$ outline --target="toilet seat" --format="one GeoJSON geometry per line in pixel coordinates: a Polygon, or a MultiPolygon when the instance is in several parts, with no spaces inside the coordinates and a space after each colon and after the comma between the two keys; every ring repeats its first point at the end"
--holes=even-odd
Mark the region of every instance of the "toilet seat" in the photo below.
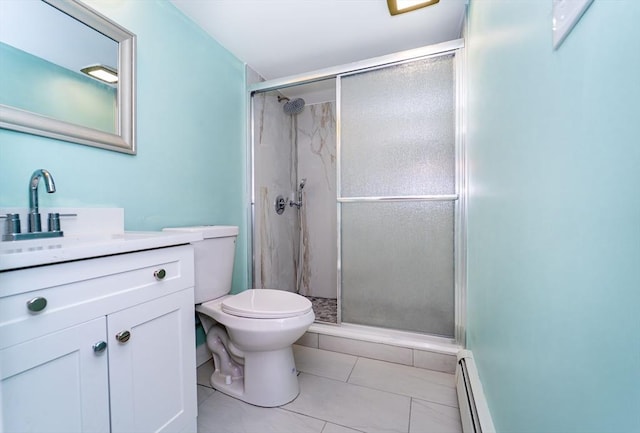
{"type": "Polygon", "coordinates": [[[271,319],[295,317],[305,314],[312,310],[312,305],[310,301],[304,297],[293,293],[282,290],[264,289],[251,289],[232,296],[227,297],[222,301],[221,306],[222,311],[233,316],[250,318],[265,319],[271,319]]]}

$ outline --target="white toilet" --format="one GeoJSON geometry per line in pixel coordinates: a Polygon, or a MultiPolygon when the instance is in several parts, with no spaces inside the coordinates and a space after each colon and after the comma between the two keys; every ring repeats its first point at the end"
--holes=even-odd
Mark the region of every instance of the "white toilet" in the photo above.
{"type": "Polygon", "coordinates": [[[211,383],[214,388],[226,394],[257,406],[272,407],[283,405],[295,399],[299,392],[299,385],[291,345],[303,335],[315,319],[311,302],[302,296],[287,291],[264,289],[247,290],[236,295],[230,295],[235,248],[238,226],[197,226],[194,227],[168,228],[164,231],[179,231],[202,232],[204,240],[193,243],[195,254],[195,294],[196,310],[207,334],[207,344],[213,355],[216,370],[211,377],[211,383]]]}

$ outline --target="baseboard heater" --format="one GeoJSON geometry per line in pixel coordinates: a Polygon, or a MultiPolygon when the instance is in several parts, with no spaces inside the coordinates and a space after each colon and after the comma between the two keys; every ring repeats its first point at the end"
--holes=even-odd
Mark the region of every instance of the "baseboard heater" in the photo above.
{"type": "Polygon", "coordinates": [[[492,420],[482,387],[477,369],[473,357],[472,352],[467,350],[463,350],[458,353],[457,358],[456,376],[455,379],[462,425],[464,433],[495,433],[495,429],[492,420]]]}

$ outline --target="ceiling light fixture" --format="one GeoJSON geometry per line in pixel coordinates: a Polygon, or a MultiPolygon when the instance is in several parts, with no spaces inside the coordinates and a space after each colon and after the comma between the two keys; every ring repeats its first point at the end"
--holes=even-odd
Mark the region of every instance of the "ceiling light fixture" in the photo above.
{"type": "Polygon", "coordinates": [[[109,84],[115,84],[118,80],[118,76],[117,71],[113,69],[103,65],[93,65],[81,69],[81,73],[82,72],[94,78],[109,84]]]}
{"type": "Polygon", "coordinates": [[[388,8],[391,15],[396,15],[416,10],[425,7],[436,4],[440,1],[438,0],[387,0],[388,8]]]}

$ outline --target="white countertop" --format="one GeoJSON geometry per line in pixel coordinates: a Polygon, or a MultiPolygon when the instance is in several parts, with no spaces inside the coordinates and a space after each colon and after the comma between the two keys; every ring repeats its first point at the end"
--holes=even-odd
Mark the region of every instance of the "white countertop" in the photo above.
{"type": "Polygon", "coordinates": [[[190,243],[194,241],[202,240],[202,234],[191,232],[125,232],[109,235],[101,234],[93,236],[84,235],[55,238],[0,242],[0,272],[15,269],[111,255],[172,246],[190,243]]]}

